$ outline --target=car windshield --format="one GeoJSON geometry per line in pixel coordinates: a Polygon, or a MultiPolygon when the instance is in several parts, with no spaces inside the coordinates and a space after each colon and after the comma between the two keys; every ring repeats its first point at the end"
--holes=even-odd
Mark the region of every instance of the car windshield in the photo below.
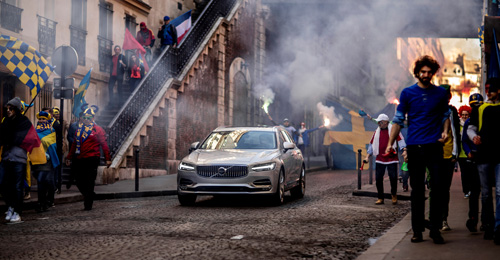
{"type": "Polygon", "coordinates": [[[263,131],[233,130],[235,131],[223,131],[213,132],[205,141],[201,146],[201,149],[276,149],[277,146],[275,132],[263,131]]]}

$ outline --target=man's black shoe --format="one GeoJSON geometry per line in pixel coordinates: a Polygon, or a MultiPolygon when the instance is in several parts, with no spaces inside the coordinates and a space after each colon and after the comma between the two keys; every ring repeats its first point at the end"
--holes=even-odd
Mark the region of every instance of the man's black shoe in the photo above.
{"type": "Polygon", "coordinates": [[[440,232],[438,231],[440,230],[431,230],[430,233],[430,238],[432,238],[434,243],[437,244],[443,244],[445,243],[443,237],[442,237],[440,232]]]}
{"type": "Polygon", "coordinates": [[[414,232],[412,239],[411,237],[411,242],[414,243],[422,242],[423,240],[422,232],[414,232]]]}
{"type": "Polygon", "coordinates": [[[470,232],[477,232],[477,222],[473,219],[468,219],[466,223],[466,226],[470,232]]]}

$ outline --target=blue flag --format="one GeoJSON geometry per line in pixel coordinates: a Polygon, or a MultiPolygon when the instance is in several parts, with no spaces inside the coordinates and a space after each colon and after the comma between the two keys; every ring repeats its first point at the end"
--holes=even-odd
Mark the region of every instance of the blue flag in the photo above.
{"type": "Polygon", "coordinates": [[[92,67],[82,80],[76,93],[75,92],[73,110],[73,115],[78,118],[81,111],[82,112],[83,112],[81,108],[82,105],[86,103],[85,99],[85,95],[88,88],[90,84],[90,82],[92,67]]]}
{"type": "Polygon", "coordinates": [[[500,58],[498,48],[498,42],[497,42],[495,29],[493,29],[493,41],[491,47],[489,64],[487,74],[487,78],[500,77],[500,58]]]}

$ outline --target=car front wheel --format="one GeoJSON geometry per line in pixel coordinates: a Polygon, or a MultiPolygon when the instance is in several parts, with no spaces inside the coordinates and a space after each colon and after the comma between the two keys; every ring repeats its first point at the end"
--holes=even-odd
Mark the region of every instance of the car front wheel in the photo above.
{"type": "Polygon", "coordinates": [[[301,173],[298,185],[291,190],[291,194],[293,198],[298,199],[303,198],[305,194],[306,183],[305,168],[303,167],[302,166],[301,173]]]}
{"type": "Polygon", "coordinates": [[[282,168],[279,173],[278,181],[277,186],[276,192],[272,195],[272,203],[277,206],[283,204],[284,200],[285,187],[284,178],[284,172],[282,168]]]}

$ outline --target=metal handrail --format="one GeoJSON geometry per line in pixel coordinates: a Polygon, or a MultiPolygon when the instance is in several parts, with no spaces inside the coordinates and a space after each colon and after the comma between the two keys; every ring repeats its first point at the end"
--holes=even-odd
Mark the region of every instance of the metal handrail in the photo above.
{"type": "Polygon", "coordinates": [[[166,47],[153,65],[148,73],[141,81],[134,91],[107,127],[108,144],[111,155],[114,159],[116,153],[123,143],[131,133],[151,101],[155,98],[169,78],[178,77],[192,57],[201,46],[203,40],[209,33],[219,17],[226,17],[230,12],[238,0],[211,0],[183,40],[177,48],[166,47]]]}

